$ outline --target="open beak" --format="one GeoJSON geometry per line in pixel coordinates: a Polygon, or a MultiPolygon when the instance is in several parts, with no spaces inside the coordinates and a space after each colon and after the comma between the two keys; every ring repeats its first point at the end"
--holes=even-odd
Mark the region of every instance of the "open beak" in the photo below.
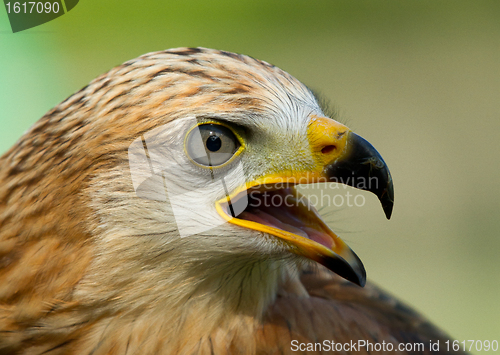
{"type": "Polygon", "coordinates": [[[392,179],[388,168],[381,156],[369,142],[352,132],[345,126],[331,119],[313,116],[307,129],[312,154],[316,166],[308,171],[274,173],[251,182],[216,203],[216,208],[220,215],[229,222],[242,227],[256,230],[276,236],[290,247],[291,251],[320,263],[344,278],[360,286],[364,286],[366,279],[366,272],[360,259],[326,224],[312,205],[300,194],[295,190],[294,185],[304,183],[327,182],[337,182],[375,193],[381,202],[387,218],[391,216],[394,198],[394,193],[392,179]]]}

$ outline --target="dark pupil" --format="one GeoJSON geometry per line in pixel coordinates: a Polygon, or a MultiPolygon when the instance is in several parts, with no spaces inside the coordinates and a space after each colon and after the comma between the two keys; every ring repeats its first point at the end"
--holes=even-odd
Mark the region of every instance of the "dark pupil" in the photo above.
{"type": "Polygon", "coordinates": [[[206,145],[207,149],[212,152],[218,151],[221,147],[222,143],[220,138],[218,136],[214,135],[211,136],[207,138],[206,145]]]}

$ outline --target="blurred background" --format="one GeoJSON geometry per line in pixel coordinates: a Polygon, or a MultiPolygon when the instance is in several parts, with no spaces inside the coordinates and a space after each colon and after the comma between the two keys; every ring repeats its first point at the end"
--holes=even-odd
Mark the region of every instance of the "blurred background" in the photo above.
{"type": "Polygon", "coordinates": [[[43,25],[13,35],[5,11],[0,8],[0,150],[2,154],[43,114],[94,78],[114,66],[147,52],[182,46],[204,46],[251,55],[281,67],[330,100],[339,115],[339,120],[370,141],[380,152],[390,167],[395,184],[395,207],[392,220],[386,220],[375,196],[367,194],[364,207],[323,207],[321,211],[332,226],[356,252],[364,262],[369,278],[416,308],[458,340],[500,340],[500,187],[499,145],[500,135],[500,1],[459,1],[416,0],[356,1],[347,0],[323,1],[112,1],[82,0],[70,13],[43,25]]]}

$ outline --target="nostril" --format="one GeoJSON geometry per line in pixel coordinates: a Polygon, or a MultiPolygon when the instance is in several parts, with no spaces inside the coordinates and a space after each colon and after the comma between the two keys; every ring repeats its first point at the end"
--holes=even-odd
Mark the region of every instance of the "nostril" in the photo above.
{"type": "Polygon", "coordinates": [[[331,152],[336,149],[336,146],[334,145],[329,145],[324,147],[323,147],[321,151],[323,154],[327,154],[331,152]]]}

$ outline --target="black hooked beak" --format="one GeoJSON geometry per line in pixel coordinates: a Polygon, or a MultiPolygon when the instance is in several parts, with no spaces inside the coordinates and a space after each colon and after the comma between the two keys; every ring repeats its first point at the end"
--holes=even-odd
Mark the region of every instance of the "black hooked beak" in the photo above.
{"type": "Polygon", "coordinates": [[[381,203],[387,219],[390,219],[392,213],[394,201],[394,190],[392,178],[389,170],[385,162],[379,153],[370,143],[360,136],[349,131],[346,146],[347,151],[342,158],[325,167],[325,173],[329,181],[341,183],[360,189],[372,192],[378,197],[381,203]]]}

